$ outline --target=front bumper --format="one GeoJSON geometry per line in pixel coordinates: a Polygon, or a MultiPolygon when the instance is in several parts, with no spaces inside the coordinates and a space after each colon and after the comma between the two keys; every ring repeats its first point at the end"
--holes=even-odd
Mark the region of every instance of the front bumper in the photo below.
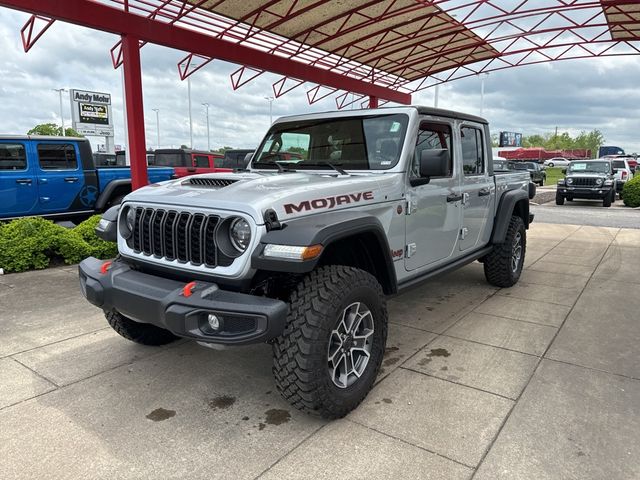
{"type": "Polygon", "coordinates": [[[231,345],[237,345],[266,342],[282,334],[289,306],[283,301],[220,289],[215,283],[197,282],[185,297],[185,283],[136,271],[123,261],[114,261],[106,271],[102,271],[103,261],[92,257],[80,262],[79,269],[81,291],[88,301],[106,311],[116,311],[137,322],[152,324],[170,331],[177,336],[196,340],[201,342],[231,345]],[[214,332],[208,322],[209,314],[216,315],[220,321],[220,328],[214,332]]]}
{"type": "Polygon", "coordinates": [[[557,188],[557,192],[563,196],[567,197],[589,199],[602,199],[611,194],[612,187],[608,186],[596,187],[568,187],[559,185],[557,188]]]}

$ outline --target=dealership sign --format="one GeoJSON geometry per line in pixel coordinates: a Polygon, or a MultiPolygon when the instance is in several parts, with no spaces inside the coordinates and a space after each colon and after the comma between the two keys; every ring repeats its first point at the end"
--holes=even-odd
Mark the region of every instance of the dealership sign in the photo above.
{"type": "Polygon", "coordinates": [[[113,137],[114,133],[111,104],[111,95],[107,93],[102,93],[71,89],[70,92],[71,101],[72,123],[73,128],[82,135],[113,137]]]}
{"type": "Polygon", "coordinates": [[[500,132],[499,143],[499,147],[522,147],[522,133],[510,132],[500,132]]]}

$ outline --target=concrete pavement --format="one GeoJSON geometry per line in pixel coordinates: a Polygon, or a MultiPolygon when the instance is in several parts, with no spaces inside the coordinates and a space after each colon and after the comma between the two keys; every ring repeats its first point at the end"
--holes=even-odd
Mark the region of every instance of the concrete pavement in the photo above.
{"type": "Polygon", "coordinates": [[[164,348],[146,348],[125,341],[109,329],[101,313],[81,298],[74,267],[0,277],[0,477],[5,478],[264,478],[577,479],[640,479],[640,273],[640,231],[534,223],[529,233],[526,268],[518,286],[499,290],[487,285],[478,262],[390,299],[389,343],[378,383],[361,407],[341,421],[327,422],[298,413],[276,394],[270,371],[270,347],[263,345],[215,351],[182,341],[164,348]]]}

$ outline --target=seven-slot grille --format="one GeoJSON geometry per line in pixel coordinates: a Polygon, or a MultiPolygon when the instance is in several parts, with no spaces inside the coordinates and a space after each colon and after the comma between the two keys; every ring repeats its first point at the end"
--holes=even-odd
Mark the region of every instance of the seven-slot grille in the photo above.
{"type": "Polygon", "coordinates": [[[596,184],[596,178],[590,177],[583,177],[585,178],[575,177],[577,178],[573,178],[573,182],[570,186],[595,186],[596,184]]]}
{"type": "Polygon", "coordinates": [[[216,228],[221,221],[219,216],[159,209],[134,207],[136,212],[133,233],[127,244],[137,253],[141,253],[172,261],[177,260],[184,263],[189,262],[194,265],[206,265],[207,267],[228,266],[232,264],[234,259],[224,254],[216,244],[215,235],[216,228]]]}

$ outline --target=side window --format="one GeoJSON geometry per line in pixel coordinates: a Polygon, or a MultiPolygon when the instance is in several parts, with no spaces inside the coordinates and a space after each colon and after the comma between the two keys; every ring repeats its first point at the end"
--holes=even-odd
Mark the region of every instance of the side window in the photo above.
{"type": "Polygon", "coordinates": [[[0,170],[26,170],[27,166],[26,159],[26,155],[24,145],[20,144],[0,144],[0,170]]]}
{"type": "Polygon", "coordinates": [[[420,160],[423,150],[434,149],[445,149],[449,150],[450,160],[448,171],[448,178],[453,174],[453,156],[451,146],[451,127],[446,124],[441,124],[426,122],[422,122],[420,125],[415,150],[411,174],[412,178],[418,178],[420,175],[420,160]]]}
{"type": "Polygon", "coordinates": [[[207,156],[205,155],[195,155],[193,161],[194,167],[201,168],[208,168],[209,166],[209,161],[207,156]]]}
{"type": "Polygon", "coordinates": [[[463,171],[465,175],[479,175],[484,173],[484,154],[482,134],[481,129],[470,127],[461,127],[461,142],[463,166],[463,171]]]}
{"type": "Polygon", "coordinates": [[[224,158],[222,157],[213,157],[214,163],[214,167],[219,168],[223,167],[224,162],[224,158]]]}
{"type": "Polygon", "coordinates": [[[77,169],[77,160],[74,146],[71,144],[38,144],[38,152],[40,167],[44,170],[73,170],[77,169]]]}

